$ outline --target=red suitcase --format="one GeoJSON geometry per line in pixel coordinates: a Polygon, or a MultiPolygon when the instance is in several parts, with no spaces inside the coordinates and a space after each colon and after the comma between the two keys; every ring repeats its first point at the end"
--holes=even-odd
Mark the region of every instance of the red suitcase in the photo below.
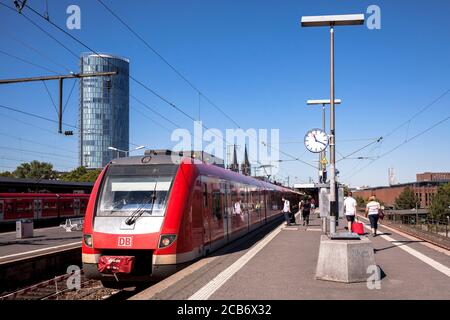
{"type": "Polygon", "coordinates": [[[359,222],[356,222],[352,223],[352,232],[357,233],[359,235],[363,235],[365,233],[364,230],[363,224],[359,222]]]}

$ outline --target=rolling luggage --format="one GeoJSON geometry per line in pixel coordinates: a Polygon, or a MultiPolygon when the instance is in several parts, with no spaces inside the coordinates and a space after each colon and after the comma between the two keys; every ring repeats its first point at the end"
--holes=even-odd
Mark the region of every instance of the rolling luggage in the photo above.
{"type": "Polygon", "coordinates": [[[352,229],[351,231],[358,234],[359,235],[363,235],[365,233],[364,230],[363,224],[360,222],[355,222],[353,223],[352,224],[352,229]]]}

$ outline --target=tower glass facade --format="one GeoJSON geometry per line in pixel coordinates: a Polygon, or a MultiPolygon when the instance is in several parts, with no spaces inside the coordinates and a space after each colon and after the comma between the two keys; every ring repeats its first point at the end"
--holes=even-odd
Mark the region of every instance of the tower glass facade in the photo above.
{"type": "Polygon", "coordinates": [[[129,147],[129,61],[123,58],[106,54],[82,54],[80,64],[80,73],[88,73],[117,71],[118,74],[110,76],[84,77],[80,79],[79,136],[79,164],[88,168],[102,168],[113,158],[126,156],[125,152],[111,150],[107,147],[113,147],[122,150],[127,151],[129,147]]]}

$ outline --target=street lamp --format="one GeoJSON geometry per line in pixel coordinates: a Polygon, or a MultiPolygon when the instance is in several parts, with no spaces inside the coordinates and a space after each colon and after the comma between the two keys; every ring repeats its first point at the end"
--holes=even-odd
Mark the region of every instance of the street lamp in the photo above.
{"type": "Polygon", "coordinates": [[[136,151],[142,149],[146,147],[144,146],[139,146],[135,148],[132,150],[122,150],[111,146],[107,148],[110,150],[112,150],[117,151],[117,155],[119,155],[119,152],[124,152],[126,156],[128,156],[130,152],[136,151]]]}
{"type": "Polygon", "coordinates": [[[364,14],[351,14],[347,15],[312,16],[303,16],[301,19],[301,27],[317,27],[326,26],[330,27],[330,233],[335,233],[336,229],[336,223],[338,220],[338,201],[336,201],[336,195],[337,187],[335,179],[335,100],[334,69],[334,26],[356,25],[360,25],[364,24],[364,14]]]}
{"type": "MultiPolygon", "coordinates": [[[[323,131],[326,132],[326,122],[325,118],[326,114],[325,106],[330,103],[330,99],[321,99],[319,100],[307,100],[307,105],[322,105],[322,123],[323,131]]],[[[326,183],[326,164],[321,162],[326,158],[326,152],[324,149],[319,155],[319,182],[322,183],[326,183]]],[[[335,99],[334,104],[341,104],[341,99],[335,99]]]]}

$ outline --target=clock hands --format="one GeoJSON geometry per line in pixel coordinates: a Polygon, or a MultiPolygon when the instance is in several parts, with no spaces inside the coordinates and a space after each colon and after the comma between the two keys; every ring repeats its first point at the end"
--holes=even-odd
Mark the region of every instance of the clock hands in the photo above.
{"type": "Polygon", "coordinates": [[[316,135],[313,133],[312,133],[314,140],[319,143],[325,146],[327,145],[321,141],[317,140],[316,135]]]}

